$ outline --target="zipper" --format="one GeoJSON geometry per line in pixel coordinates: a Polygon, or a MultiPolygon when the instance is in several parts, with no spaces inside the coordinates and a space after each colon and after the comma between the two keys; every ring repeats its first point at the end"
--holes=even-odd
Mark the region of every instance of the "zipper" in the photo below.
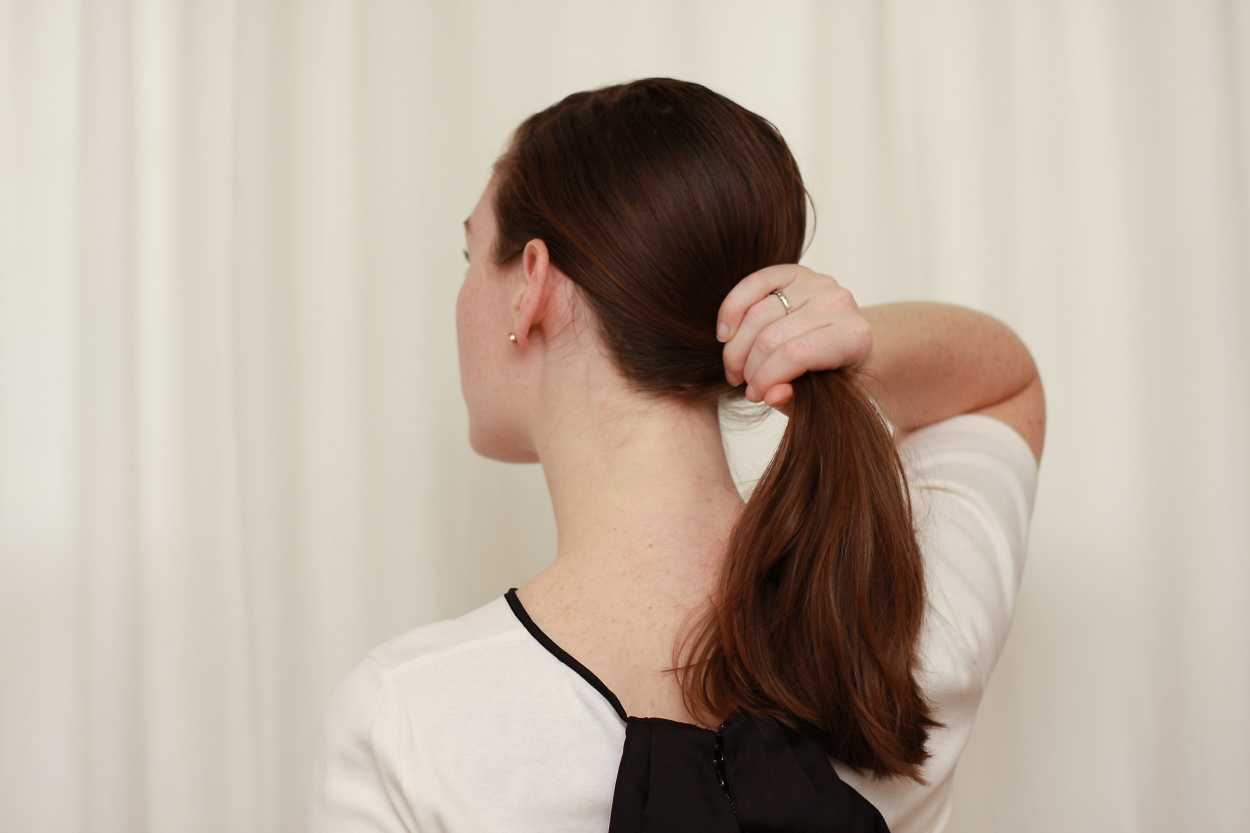
{"type": "Polygon", "coordinates": [[[721,787],[728,799],[731,812],[736,818],[737,814],[733,794],[727,782],[723,749],[722,730],[729,721],[728,718],[715,729],[714,742],[713,767],[721,787]]]}

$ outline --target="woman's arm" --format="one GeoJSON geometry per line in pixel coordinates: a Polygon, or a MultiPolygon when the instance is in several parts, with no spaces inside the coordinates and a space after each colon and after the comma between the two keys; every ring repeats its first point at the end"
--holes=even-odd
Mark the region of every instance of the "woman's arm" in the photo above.
{"type": "Polygon", "coordinates": [[[1009,399],[1033,385],[1040,374],[1028,349],[1011,328],[988,314],[962,306],[938,302],[908,301],[862,306],[859,312],[872,324],[872,349],[863,365],[863,386],[896,430],[896,438],[907,432],[954,415],[980,410],[1009,399]]]}

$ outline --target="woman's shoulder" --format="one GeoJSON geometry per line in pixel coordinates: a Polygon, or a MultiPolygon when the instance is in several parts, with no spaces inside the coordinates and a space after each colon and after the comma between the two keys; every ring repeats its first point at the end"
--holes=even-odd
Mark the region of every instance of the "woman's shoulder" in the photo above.
{"type": "Polygon", "coordinates": [[[440,759],[440,749],[453,748],[489,709],[485,697],[495,694],[508,671],[507,658],[516,652],[514,639],[524,638],[501,595],[458,616],[425,623],[391,637],[367,651],[335,685],[322,718],[310,811],[310,829],[320,832],[343,830],[368,818],[374,830],[397,831],[423,828],[417,820],[433,797],[418,806],[409,787],[434,780],[435,775],[422,769],[422,762],[440,759]]]}
{"type": "Polygon", "coordinates": [[[517,633],[509,619],[504,597],[501,595],[460,615],[424,623],[390,637],[370,648],[339,677],[330,696],[330,713],[348,718],[372,713],[384,696],[411,705],[426,695],[439,696],[457,683],[457,667],[482,667],[481,654],[501,645],[502,641],[517,633]]]}
{"type": "Polygon", "coordinates": [[[502,638],[518,636],[515,619],[507,607],[505,597],[501,593],[482,604],[459,615],[424,623],[390,637],[368,650],[365,659],[376,664],[380,669],[393,673],[434,662],[440,658],[476,648],[485,648],[502,638]]]}

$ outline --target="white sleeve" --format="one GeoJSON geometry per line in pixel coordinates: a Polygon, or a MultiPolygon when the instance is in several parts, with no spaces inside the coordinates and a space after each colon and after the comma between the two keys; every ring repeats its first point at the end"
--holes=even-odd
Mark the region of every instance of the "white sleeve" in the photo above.
{"type": "Polygon", "coordinates": [[[402,776],[404,769],[397,757],[400,724],[392,682],[379,662],[368,654],[335,686],[323,721],[318,756],[314,766],[313,788],[308,807],[308,829],[314,833],[418,833],[405,794],[402,776]]]}
{"type": "Polygon", "coordinates": [[[962,414],[922,427],[907,435],[897,447],[913,493],[913,509],[932,599],[965,643],[983,689],[987,684],[1007,637],[1026,559],[1028,536],[1038,478],[1038,465],[1027,442],[1012,426],[989,415],[962,414]]]}

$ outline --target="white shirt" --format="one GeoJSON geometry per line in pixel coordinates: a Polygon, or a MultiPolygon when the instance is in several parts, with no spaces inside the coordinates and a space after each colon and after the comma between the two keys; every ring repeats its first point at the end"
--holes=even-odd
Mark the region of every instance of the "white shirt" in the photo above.
{"type": "MultiPolygon", "coordinates": [[[[503,593],[463,615],[418,626],[373,648],[336,686],[326,715],[308,808],[311,831],[326,833],[605,833],[625,735],[623,718],[593,680],[550,648],[503,593]]],[[[914,430],[898,447],[909,481],[918,539],[925,563],[928,600],[922,632],[919,682],[946,728],[930,730],[924,787],[911,779],[876,780],[833,761],[837,774],[881,811],[892,833],[942,833],[950,816],[953,773],[969,735],[984,690],[1007,635],[1023,568],[1039,467],[1023,437],[1003,421],[981,414],[963,414],[914,430]]]]}

